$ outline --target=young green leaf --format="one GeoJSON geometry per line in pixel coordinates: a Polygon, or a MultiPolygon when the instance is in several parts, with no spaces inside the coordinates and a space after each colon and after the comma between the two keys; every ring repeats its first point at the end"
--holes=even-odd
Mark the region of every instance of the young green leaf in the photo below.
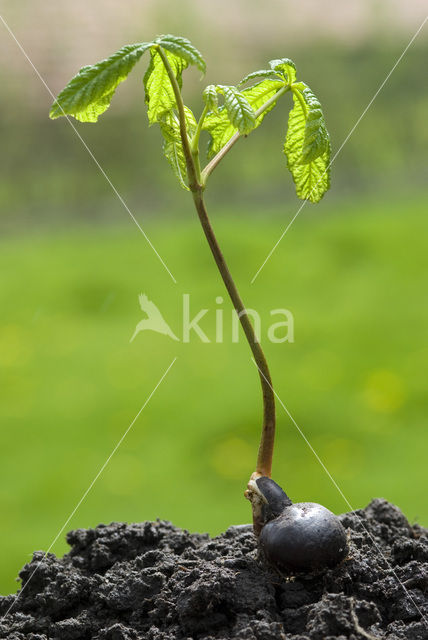
{"type": "MultiPolygon", "coordinates": [[[[212,158],[230,139],[238,130],[230,121],[228,114],[224,106],[219,108],[217,113],[209,113],[204,122],[203,129],[209,131],[211,138],[208,148],[208,159],[212,158]]],[[[240,92],[245,98],[253,111],[256,111],[275,95],[276,92],[284,86],[284,82],[278,79],[274,80],[266,79],[240,92]]],[[[273,102],[267,110],[257,117],[252,130],[259,126],[268,112],[274,108],[276,102],[273,102]]]]}
{"type": "Polygon", "coordinates": [[[131,45],[127,45],[108,58],[99,62],[95,65],[83,67],[61,92],[56,99],[51,108],[49,116],[53,119],[66,115],[70,115],[82,122],[96,122],[99,116],[106,111],[118,85],[124,80],[145,51],[152,46],[152,43],[139,43],[131,45]]]}
{"type": "Polygon", "coordinates": [[[275,71],[279,74],[283,76],[286,81],[291,85],[296,79],[296,67],[294,63],[291,59],[287,58],[277,59],[269,61],[270,68],[275,71]]]}
{"type": "Polygon", "coordinates": [[[273,69],[269,70],[261,70],[253,72],[244,77],[238,84],[238,87],[244,84],[253,79],[258,78],[267,78],[273,80],[283,80],[281,74],[277,73],[273,69]]]}
{"type": "Polygon", "coordinates": [[[228,115],[224,106],[220,106],[217,113],[209,113],[205,119],[203,125],[203,130],[208,131],[211,137],[208,145],[207,154],[208,159],[210,159],[219,152],[222,147],[228,142],[233,135],[237,132],[237,128],[232,125],[229,119],[228,115]]]}
{"type": "MultiPolygon", "coordinates": [[[[145,100],[148,106],[148,117],[150,125],[157,122],[164,113],[170,111],[176,107],[176,101],[173,89],[165,67],[159,53],[156,49],[151,49],[151,61],[144,77],[145,96],[145,100]]],[[[165,54],[181,88],[182,81],[182,72],[187,66],[187,61],[182,58],[166,50],[165,54]]]]}
{"type": "Polygon", "coordinates": [[[184,105],[184,110],[187,130],[190,137],[193,136],[196,130],[197,126],[197,122],[195,117],[191,109],[184,105]]]}
{"type": "MultiPolygon", "coordinates": [[[[180,135],[180,128],[179,121],[176,115],[173,111],[163,112],[158,121],[164,139],[163,150],[164,154],[171,166],[181,185],[184,189],[189,190],[187,183],[187,173],[186,162],[180,135]]],[[[184,106],[187,131],[190,136],[194,135],[197,125],[194,115],[190,109],[184,106]]]]}
{"type": "MultiPolygon", "coordinates": [[[[266,79],[242,91],[243,94],[246,98],[255,112],[266,103],[284,86],[284,81],[277,79],[266,79]]],[[[264,112],[257,117],[256,123],[256,127],[260,125],[267,113],[273,109],[276,104],[275,100],[264,112]]]]}
{"type": "Polygon", "coordinates": [[[319,101],[308,86],[304,83],[296,83],[293,88],[293,91],[300,91],[306,105],[306,119],[305,134],[302,152],[302,162],[307,163],[321,155],[327,148],[329,144],[329,135],[326,128],[324,117],[321,105],[319,101]]]}
{"type": "Polygon", "coordinates": [[[217,113],[218,109],[218,97],[217,90],[215,85],[208,85],[203,92],[203,98],[205,103],[210,111],[217,113]]]}
{"type": "Polygon", "coordinates": [[[195,65],[205,74],[206,68],[206,64],[200,52],[193,46],[189,40],[183,37],[167,34],[156,38],[155,43],[160,45],[165,49],[185,60],[188,64],[195,65]]]}
{"type": "MultiPolygon", "coordinates": [[[[293,93],[294,106],[289,115],[288,128],[284,146],[284,152],[287,158],[287,164],[295,182],[297,195],[302,199],[307,199],[314,203],[318,202],[330,186],[330,142],[323,118],[317,129],[323,129],[323,133],[314,134],[313,123],[316,119],[311,117],[311,104],[307,102],[304,92],[296,89],[293,93]]],[[[311,91],[311,96],[315,97],[311,91]]]]}
{"type": "Polygon", "coordinates": [[[173,112],[166,112],[160,116],[159,123],[162,134],[164,138],[163,149],[164,154],[171,166],[182,187],[187,190],[186,178],[187,174],[186,169],[186,164],[179,132],[179,124],[173,112]]]}
{"type": "Polygon", "coordinates": [[[250,133],[255,125],[255,115],[253,110],[243,93],[239,92],[235,87],[219,85],[217,88],[224,95],[226,112],[231,123],[243,135],[250,133]]]}

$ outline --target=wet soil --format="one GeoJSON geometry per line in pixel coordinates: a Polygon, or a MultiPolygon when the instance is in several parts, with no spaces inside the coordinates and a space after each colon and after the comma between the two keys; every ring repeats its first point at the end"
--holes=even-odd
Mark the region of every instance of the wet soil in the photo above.
{"type": "Polygon", "coordinates": [[[350,536],[350,555],[340,566],[317,575],[285,576],[266,566],[258,556],[251,526],[232,527],[219,537],[189,533],[163,521],[132,524],[116,523],[91,529],[70,531],[67,538],[72,550],[62,558],[40,552],[20,571],[21,593],[0,598],[0,639],[11,640],[84,640],[173,640],[177,639],[220,640],[335,640],[373,638],[428,640],[428,531],[417,525],[411,527],[399,509],[384,500],[375,499],[364,510],[343,514],[340,518],[350,536]]]}

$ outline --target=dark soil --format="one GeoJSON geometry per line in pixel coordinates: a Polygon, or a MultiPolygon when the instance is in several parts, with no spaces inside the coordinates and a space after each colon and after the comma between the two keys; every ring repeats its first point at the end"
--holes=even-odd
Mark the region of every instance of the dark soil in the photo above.
{"type": "Polygon", "coordinates": [[[254,537],[250,526],[232,527],[213,540],[207,535],[191,534],[163,521],[130,524],[115,523],[93,529],[71,531],[66,538],[73,549],[62,558],[37,552],[21,572],[23,595],[0,598],[0,638],[10,640],[80,639],[115,640],[235,639],[240,640],[334,640],[375,638],[427,640],[428,607],[428,530],[410,525],[399,509],[383,500],[376,499],[366,509],[339,516],[350,534],[350,555],[339,567],[317,575],[283,576],[268,568],[258,559],[254,537]]]}

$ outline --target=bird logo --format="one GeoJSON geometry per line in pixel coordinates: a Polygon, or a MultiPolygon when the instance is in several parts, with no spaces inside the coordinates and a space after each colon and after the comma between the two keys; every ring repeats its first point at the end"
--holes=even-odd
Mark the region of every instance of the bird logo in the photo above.
{"type": "Polygon", "coordinates": [[[133,335],[130,340],[130,344],[139,332],[146,330],[151,330],[162,334],[167,335],[177,342],[179,339],[173,332],[163,317],[156,305],[144,294],[140,294],[138,297],[141,310],[148,316],[137,324],[133,335]]]}

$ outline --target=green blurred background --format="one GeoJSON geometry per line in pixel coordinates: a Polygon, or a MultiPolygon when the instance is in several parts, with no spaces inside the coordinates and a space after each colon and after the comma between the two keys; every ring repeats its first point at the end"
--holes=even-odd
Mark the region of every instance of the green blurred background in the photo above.
{"type": "MultiPolygon", "coordinates": [[[[159,131],[147,128],[141,81],[145,61],[140,62],[98,125],[75,125],[177,280],[175,285],[66,121],[47,120],[51,98],[4,26],[0,25],[1,114],[0,241],[1,548],[0,593],[16,590],[15,575],[34,549],[46,550],[174,357],[177,361],[66,528],[90,527],[102,522],[163,518],[189,529],[217,534],[230,525],[250,521],[250,508],[241,495],[253,467],[258,443],[261,407],[257,375],[246,343],[231,344],[229,303],[224,300],[225,342],[214,342],[216,297],[225,295],[187,194],[178,187],[160,151],[159,131]],[[176,333],[181,334],[182,293],[190,293],[191,310],[211,309],[201,325],[213,341],[205,345],[194,335],[188,345],[149,331],[128,342],[141,315],[137,297],[143,291],[156,303],[176,333]]],[[[265,329],[270,321],[269,310],[284,306],[294,313],[295,343],[270,344],[262,334],[277,393],[354,508],[363,507],[374,496],[383,496],[400,506],[411,521],[428,524],[426,496],[427,326],[426,278],[428,101],[426,78],[428,28],[423,29],[333,164],[332,189],[319,206],[306,206],[252,286],[252,277],[299,207],[281,152],[289,105],[286,98],[249,139],[239,143],[210,179],[207,200],[213,223],[246,303],[260,312],[265,329]]],[[[324,2],[195,2],[149,1],[48,3],[3,1],[1,13],[55,94],[82,65],[98,61],[124,44],[167,32],[188,36],[207,58],[208,72],[202,83],[196,70],[185,72],[185,93],[188,104],[199,113],[201,88],[210,82],[235,83],[250,70],[266,67],[268,59],[287,56],[295,60],[300,74],[322,101],[336,152],[425,16],[421,2],[366,1],[358,3],[324,2]]],[[[339,513],[349,509],[283,409],[278,406],[278,435],[273,475],[294,499],[319,501],[339,513]]],[[[62,533],[52,551],[61,555],[67,547],[62,533]]]]}

